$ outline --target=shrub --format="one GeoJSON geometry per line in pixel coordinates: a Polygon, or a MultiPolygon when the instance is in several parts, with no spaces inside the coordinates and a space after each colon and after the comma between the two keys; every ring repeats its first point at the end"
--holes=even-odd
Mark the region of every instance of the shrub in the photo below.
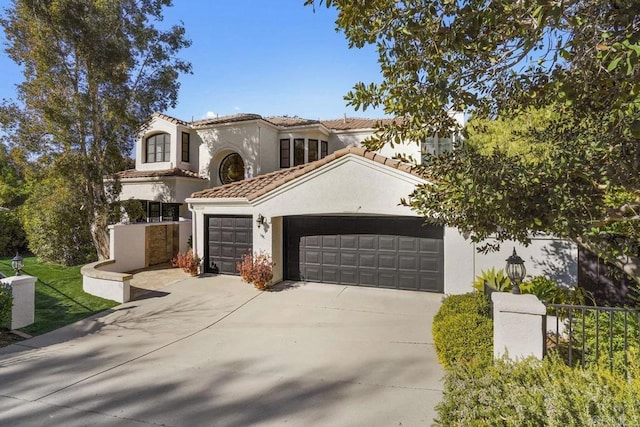
{"type": "Polygon", "coordinates": [[[471,425],[494,426],[596,426],[640,425],[640,369],[634,365],[629,380],[623,376],[610,372],[605,368],[582,369],[568,367],[558,358],[548,358],[543,361],[527,360],[516,363],[500,360],[491,365],[481,367],[460,365],[446,373],[443,400],[437,406],[438,418],[435,424],[442,426],[467,426],[471,425]]]}
{"type": "Polygon", "coordinates": [[[11,317],[11,311],[13,303],[12,295],[8,288],[1,284],[0,285],[0,328],[7,327],[10,321],[11,317]]]}
{"type": "Polygon", "coordinates": [[[492,268],[488,270],[482,270],[481,275],[477,276],[473,283],[473,287],[480,292],[484,292],[484,282],[486,281],[489,286],[491,286],[499,291],[507,292],[511,291],[512,287],[510,281],[508,277],[505,273],[503,269],[496,270],[492,268]]]}
{"type": "Polygon", "coordinates": [[[542,301],[553,304],[583,305],[588,301],[593,304],[593,298],[590,292],[582,288],[574,288],[558,286],[556,282],[543,276],[536,276],[531,279],[522,283],[520,289],[522,294],[532,294],[536,296],[542,301]]]}
{"type": "Polygon", "coordinates": [[[273,268],[274,264],[270,256],[266,253],[261,251],[261,252],[254,254],[247,254],[242,257],[242,262],[237,264],[237,269],[243,281],[254,285],[257,289],[264,290],[268,288],[273,277],[273,268]]]}
{"type": "Polygon", "coordinates": [[[577,364],[583,359],[587,366],[600,365],[614,370],[620,373],[625,373],[628,366],[629,360],[637,359],[640,355],[640,322],[637,313],[613,312],[598,312],[589,309],[585,314],[583,327],[580,317],[575,318],[572,326],[574,334],[573,347],[576,353],[574,357],[577,364]]]}
{"type": "Polygon", "coordinates": [[[488,363],[493,359],[493,322],[489,316],[490,306],[487,297],[479,293],[470,293],[461,295],[452,295],[445,298],[438,312],[434,317],[432,329],[434,344],[440,363],[446,368],[451,368],[457,363],[468,363],[477,362],[481,364],[488,363]]]}
{"type": "Polygon", "coordinates": [[[171,260],[172,267],[177,268],[182,268],[183,271],[193,276],[197,275],[201,260],[197,255],[196,256],[190,248],[186,253],[178,253],[176,257],[171,260]]]}

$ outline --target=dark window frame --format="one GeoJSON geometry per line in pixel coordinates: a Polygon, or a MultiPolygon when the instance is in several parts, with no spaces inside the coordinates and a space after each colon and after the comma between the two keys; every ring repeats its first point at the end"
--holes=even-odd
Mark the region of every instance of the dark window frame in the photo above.
{"type": "Polygon", "coordinates": [[[181,150],[182,152],[182,162],[189,163],[190,161],[190,134],[187,132],[182,132],[181,150]]]}
{"type": "Polygon", "coordinates": [[[149,163],[170,162],[170,154],[171,138],[169,133],[157,133],[146,138],[145,143],[145,163],[149,163]],[[161,157],[159,154],[158,148],[161,144],[162,150],[161,157]],[[152,146],[153,150],[149,150],[152,146]]]}
{"type": "Polygon", "coordinates": [[[319,145],[319,141],[316,139],[308,139],[307,142],[307,161],[308,163],[319,160],[320,149],[319,145]],[[312,152],[316,153],[315,154],[315,158],[312,158],[312,152]],[[312,144],[315,145],[315,150],[312,150],[312,144]]]}
{"type": "Polygon", "coordinates": [[[294,138],[293,145],[293,166],[296,166],[301,165],[306,163],[306,139],[304,138],[294,138]],[[297,156],[298,153],[296,151],[299,146],[300,142],[301,143],[302,153],[302,157],[301,161],[297,161],[300,159],[297,156]]]}
{"type": "Polygon", "coordinates": [[[291,158],[290,160],[291,150],[291,145],[290,147],[291,142],[290,138],[284,138],[280,140],[280,168],[289,168],[291,164],[291,158]]]}
{"type": "Polygon", "coordinates": [[[320,141],[320,158],[323,158],[327,156],[328,154],[328,141],[320,141]]]}

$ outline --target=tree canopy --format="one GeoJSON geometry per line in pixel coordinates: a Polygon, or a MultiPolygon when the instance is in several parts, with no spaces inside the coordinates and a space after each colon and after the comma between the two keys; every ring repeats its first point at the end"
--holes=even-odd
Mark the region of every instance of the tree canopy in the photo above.
{"type": "Polygon", "coordinates": [[[355,108],[383,108],[386,114],[405,118],[379,130],[371,146],[403,140],[423,141],[434,133],[456,127],[450,112],[462,110],[472,115],[494,142],[490,151],[469,143],[453,153],[430,160],[424,171],[434,184],[418,187],[406,202],[424,215],[468,232],[476,242],[492,235],[502,240],[515,239],[528,244],[531,233],[542,232],[570,238],[605,258],[640,282],[640,26],[640,3],[634,0],[580,0],[556,1],[484,0],[309,0],[305,3],[338,8],[337,29],[344,32],[352,48],[372,44],[377,48],[382,79],[380,83],[358,82],[345,98],[355,108]],[[544,149],[546,155],[532,156],[530,150],[510,151],[515,138],[522,144],[544,149]],[[518,132],[499,132],[502,123],[513,124],[520,119],[518,132]],[[548,116],[523,126],[524,120],[542,112],[548,116]]]}
{"type": "Polygon", "coordinates": [[[64,189],[61,194],[73,205],[74,214],[65,217],[89,225],[94,246],[100,259],[109,256],[107,225],[111,202],[120,190],[103,181],[105,176],[121,169],[124,156],[130,153],[135,136],[144,122],[155,111],[161,111],[176,104],[179,85],[178,75],[190,72],[190,65],[176,57],[177,52],[190,45],[180,24],[162,30],[163,8],[171,6],[171,0],[13,0],[0,19],[7,38],[6,51],[10,58],[23,67],[24,81],[17,87],[17,101],[3,101],[0,110],[0,122],[13,143],[27,150],[31,156],[48,155],[65,185],[58,183],[50,189],[64,189]]]}

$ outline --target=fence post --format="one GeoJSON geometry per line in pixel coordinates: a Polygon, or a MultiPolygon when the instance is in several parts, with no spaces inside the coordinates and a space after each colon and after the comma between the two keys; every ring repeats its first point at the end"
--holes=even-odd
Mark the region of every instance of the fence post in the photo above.
{"type": "Polygon", "coordinates": [[[491,296],[493,304],[494,334],[494,358],[501,358],[506,356],[513,360],[524,358],[531,356],[542,360],[544,354],[545,337],[544,328],[544,318],[546,314],[546,307],[535,295],[518,295],[502,292],[493,292],[491,296]]]}
{"type": "Polygon", "coordinates": [[[9,289],[13,299],[13,303],[9,325],[0,325],[1,326],[7,326],[11,329],[18,329],[34,323],[35,319],[35,285],[37,278],[25,275],[8,277],[3,279],[0,282],[9,289]]]}

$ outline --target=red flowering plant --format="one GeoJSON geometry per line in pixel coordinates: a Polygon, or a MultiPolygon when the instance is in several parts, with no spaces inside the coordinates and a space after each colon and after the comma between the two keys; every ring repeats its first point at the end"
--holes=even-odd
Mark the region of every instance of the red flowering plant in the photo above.
{"type": "Polygon", "coordinates": [[[261,252],[253,254],[249,253],[244,255],[241,262],[237,264],[237,269],[243,281],[252,284],[259,290],[267,290],[273,277],[273,267],[275,264],[272,260],[271,256],[263,251],[259,251],[261,252]]]}

